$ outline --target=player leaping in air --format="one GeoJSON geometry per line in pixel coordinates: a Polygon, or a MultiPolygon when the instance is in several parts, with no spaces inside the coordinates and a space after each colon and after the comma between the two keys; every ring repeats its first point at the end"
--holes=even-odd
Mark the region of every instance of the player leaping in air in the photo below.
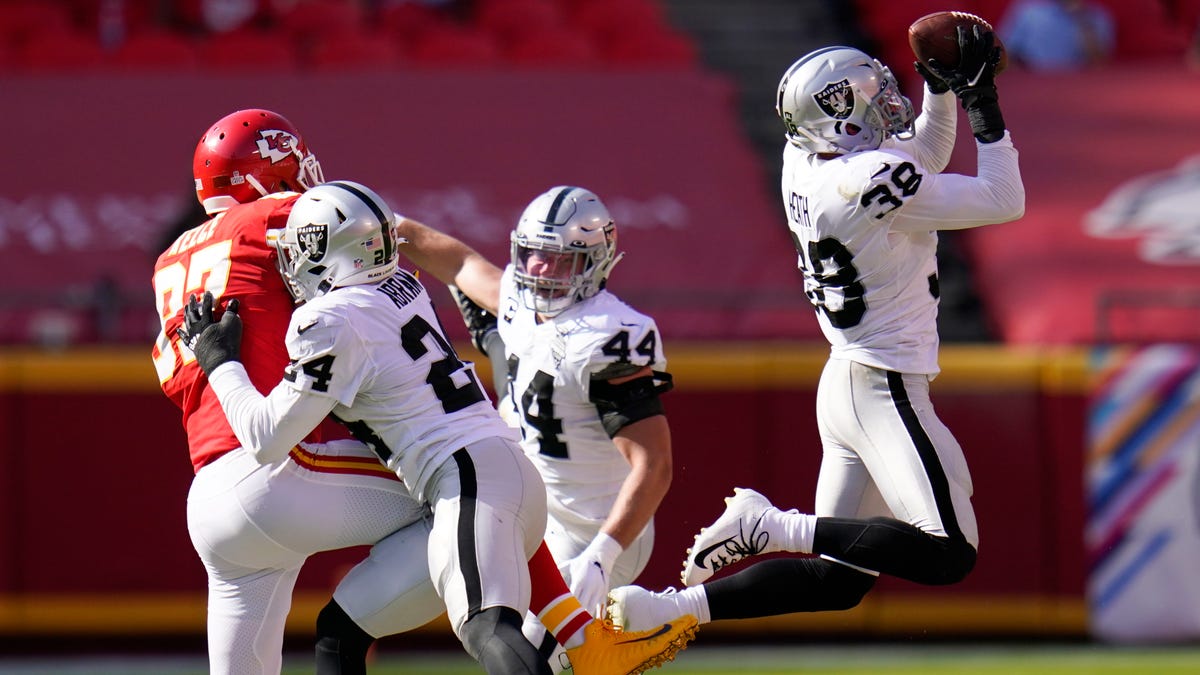
{"type": "Polygon", "coordinates": [[[1000,111],[993,76],[999,54],[990,31],[959,31],[960,64],[917,67],[926,82],[923,112],[918,118],[887,68],[857,49],[830,46],[796,60],[780,81],[776,105],[786,133],[781,191],[807,292],[832,351],[817,386],[817,418],[823,452],[813,515],[781,510],[754,490],[738,489],[717,521],[699,533],[683,564],[683,591],[652,592],[632,585],[611,592],[613,620],[629,628],[642,627],[666,614],[692,612],[703,622],[855,607],[883,573],[924,584],[953,584],[965,578],[975,565],[978,533],[971,501],[972,481],[960,445],[933,411],[928,385],[938,372],[936,232],[1015,220],[1024,213],[1024,193],[1016,152],[1000,111]],[[978,176],[944,173],[955,141],[956,96],[966,111],[977,144],[978,176]],[[787,552],[816,555],[765,560],[732,575],[705,582],[716,572],[755,554],[787,552]]]}

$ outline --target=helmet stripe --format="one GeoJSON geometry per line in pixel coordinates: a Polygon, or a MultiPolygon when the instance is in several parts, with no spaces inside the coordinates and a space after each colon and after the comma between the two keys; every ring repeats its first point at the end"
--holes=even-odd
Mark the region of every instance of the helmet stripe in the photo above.
{"type": "Polygon", "coordinates": [[[390,220],[384,213],[377,202],[355,186],[346,182],[335,181],[326,184],[344,189],[356,196],[369,207],[380,224],[382,241],[384,248],[384,256],[386,260],[391,260],[394,248],[391,235],[390,220]]]}
{"type": "Polygon", "coordinates": [[[561,208],[567,196],[578,188],[572,186],[565,187],[555,198],[550,206],[545,219],[543,222],[548,225],[563,224],[558,222],[558,212],[561,208]]]}
{"type": "Polygon", "coordinates": [[[336,186],[345,190],[353,194],[368,206],[379,222],[383,226],[390,221],[377,202],[361,190],[350,184],[338,181],[325,184],[331,186],[336,186]]]}

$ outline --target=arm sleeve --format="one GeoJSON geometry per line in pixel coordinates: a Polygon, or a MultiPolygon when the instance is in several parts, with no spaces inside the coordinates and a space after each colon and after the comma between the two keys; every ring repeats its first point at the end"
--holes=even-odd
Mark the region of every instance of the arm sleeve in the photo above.
{"type": "Polygon", "coordinates": [[[914,134],[912,139],[902,142],[902,147],[913,155],[919,165],[933,172],[942,172],[950,162],[955,143],[958,116],[956,98],[952,93],[932,94],[924,84],[924,95],[921,114],[914,121],[914,134]]]}
{"type": "Polygon", "coordinates": [[[209,378],[209,382],[221,405],[231,426],[242,445],[262,464],[281,461],[294,446],[322,422],[337,403],[333,398],[302,392],[282,381],[265,397],[256,390],[240,362],[229,362],[217,368],[209,378]]]}
{"type": "Polygon", "coordinates": [[[964,229],[1016,220],[1024,214],[1025,202],[1025,191],[1019,170],[1018,155],[1009,135],[1006,131],[1004,137],[993,143],[976,143],[978,151],[978,176],[968,176],[957,174],[927,174],[918,193],[904,205],[890,225],[892,230],[909,232],[964,229]]]}
{"type": "Polygon", "coordinates": [[[673,379],[670,374],[662,371],[652,371],[652,373],[616,384],[603,380],[593,380],[590,387],[589,399],[597,408],[603,427],[610,438],[614,438],[622,429],[629,425],[646,418],[664,414],[664,410],[659,395],[673,389],[673,379]]]}

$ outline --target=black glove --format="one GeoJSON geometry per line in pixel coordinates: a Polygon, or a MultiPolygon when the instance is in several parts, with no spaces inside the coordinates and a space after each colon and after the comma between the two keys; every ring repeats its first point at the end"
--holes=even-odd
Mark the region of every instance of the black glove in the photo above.
{"type": "Polygon", "coordinates": [[[1006,127],[998,103],[998,95],[994,81],[995,71],[1000,55],[993,32],[975,23],[969,31],[966,26],[958,26],[957,33],[960,58],[958,67],[947,67],[930,58],[928,69],[945,82],[960,100],[976,138],[986,144],[1002,138],[1006,127]]]}
{"type": "Polygon", "coordinates": [[[456,287],[450,286],[450,290],[462,315],[473,344],[481,353],[488,354],[486,345],[489,341],[490,334],[498,332],[497,326],[498,321],[496,316],[473,301],[464,293],[456,287]]]}
{"type": "Polygon", "coordinates": [[[236,298],[229,301],[222,316],[219,321],[214,321],[213,314],[214,299],[211,293],[206,291],[201,301],[191,294],[188,304],[184,309],[184,326],[176,330],[177,334],[195,355],[199,366],[206,375],[210,375],[217,367],[227,362],[240,360],[240,346],[242,331],[242,323],[238,313],[239,302],[236,298]]]}
{"type": "Polygon", "coordinates": [[[931,71],[923,64],[919,61],[914,61],[914,68],[928,85],[930,92],[934,94],[942,94],[949,91],[949,85],[938,76],[931,71]]]}
{"type": "Polygon", "coordinates": [[[512,369],[505,355],[505,345],[499,334],[497,317],[476,303],[454,285],[449,288],[458,306],[475,347],[491,361],[493,385],[497,398],[502,398],[507,390],[512,369]]]}

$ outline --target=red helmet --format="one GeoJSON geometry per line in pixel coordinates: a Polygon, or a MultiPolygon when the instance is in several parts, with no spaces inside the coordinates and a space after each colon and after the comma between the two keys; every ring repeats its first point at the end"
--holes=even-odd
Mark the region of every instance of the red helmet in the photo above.
{"type": "Polygon", "coordinates": [[[297,129],[283,116],[267,110],[247,109],[232,113],[213,124],[201,138],[194,154],[193,172],[198,199],[209,215],[223,211],[236,204],[252,202],[268,194],[287,191],[302,191],[324,182],[320,166],[313,154],[309,153],[297,129]]]}

